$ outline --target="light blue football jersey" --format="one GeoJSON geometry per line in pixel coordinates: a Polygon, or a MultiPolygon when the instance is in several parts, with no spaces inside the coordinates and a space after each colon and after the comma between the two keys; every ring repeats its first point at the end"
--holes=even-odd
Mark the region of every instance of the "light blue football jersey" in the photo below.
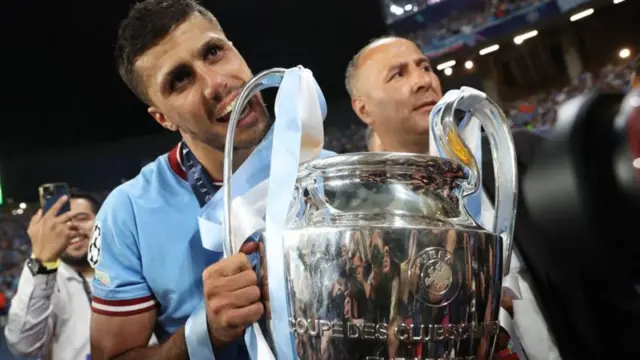
{"type": "MultiPolygon", "coordinates": [[[[202,274],[205,268],[221,259],[223,253],[208,250],[203,247],[198,226],[198,216],[201,210],[197,200],[188,182],[176,147],[170,152],[157,158],[154,162],[144,167],[138,176],[116,188],[106,199],[97,216],[88,255],[89,261],[95,270],[92,309],[94,313],[110,316],[128,316],[143,313],[157,308],[158,316],[155,334],[160,342],[187,323],[186,332],[188,349],[192,359],[213,358],[204,315],[202,274]],[[196,319],[191,314],[198,315],[196,319]]],[[[245,351],[231,350],[228,345],[222,354],[216,352],[217,358],[232,359],[244,358],[245,351]]],[[[323,151],[320,156],[332,156],[333,152],[323,151]]]]}
{"type": "Polygon", "coordinates": [[[203,300],[202,273],[206,267],[216,262],[222,257],[222,253],[205,250],[202,246],[197,220],[200,208],[178,159],[177,148],[162,156],[143,168],[138,176],[116,188],[107,198],[97,216],[89,254],[89,261],[95,269],[92,310],[96,313],[111,316],[126,316],[146,312],[157,306],[158,314],[156,336],[161,340],[181,327],[194,310],[203,300]]]}

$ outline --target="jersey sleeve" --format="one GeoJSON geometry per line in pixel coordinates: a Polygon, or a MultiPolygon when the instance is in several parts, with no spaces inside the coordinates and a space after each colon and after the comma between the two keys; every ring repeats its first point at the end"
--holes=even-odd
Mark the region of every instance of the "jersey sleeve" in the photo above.
{"type": "Polygon", "coordinates": [[[89,263],[94,269],[92,311],[98,314],[110,316],[129,316],[146,312],[156,307],[157,303],[143,275],[140,253],[138,243],[136,222],[131,200],[127,192],[122,187],[118,187],[108,196],[97,215],[89,247],[88,256],[89,263]]]}

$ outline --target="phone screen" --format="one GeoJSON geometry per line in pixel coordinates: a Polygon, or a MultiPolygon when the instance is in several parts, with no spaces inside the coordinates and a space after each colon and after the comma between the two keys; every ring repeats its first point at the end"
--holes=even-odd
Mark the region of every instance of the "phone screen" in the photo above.
{"type": "MultiPolygon", "coordinates": [[[[40,203],[42,208],[45,213],[56,203],[59,198],[65,195],[69,196],[69,189],[67,183],[53,183],[49,184],[45,184],[39,187],[40,203]]],[[[67,199],[67,201],[60,210],[57,215],[70,211],[70,203],[67,199]]]]}

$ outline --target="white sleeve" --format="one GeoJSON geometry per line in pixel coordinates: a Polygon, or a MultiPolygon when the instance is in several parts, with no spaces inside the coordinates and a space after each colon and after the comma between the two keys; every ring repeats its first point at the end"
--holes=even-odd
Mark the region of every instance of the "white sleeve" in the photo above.
{"type": "Polygon", "coordinates": [[[56,318],[55,314],[52,310],[52,298],[56,285],[57,273],[33,276],[29,270],[24,266],[15,296],[12,300],[5,332],[6,339],[9,350],[17,356],[39,356],[44,353],[53,336],[56,318]]]}

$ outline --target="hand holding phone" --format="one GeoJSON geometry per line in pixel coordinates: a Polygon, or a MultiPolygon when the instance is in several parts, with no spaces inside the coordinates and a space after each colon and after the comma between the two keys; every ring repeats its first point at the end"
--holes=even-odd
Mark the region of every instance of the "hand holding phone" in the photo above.
{"type": "Polygon", "coordinates": [[[39,187],[39,194],[41,207],[46,214],[52,207],[61,197],[66,196],[67,199],[60,209],[57,215],[61,215],[62,214],[70,211],[69,192],[69,186],[65,183],[51,183],[47,184],[44,184],[39,187]]]}
{"type": "Polygon", "coordinates": [[[77,226],[73,224],[72,219],[75,213],[68,211],[62,212],[63,208],[69,201],[68,196],[63,195],[49,207],[49,211],[46,212],[41,208],[32,218],[27,231],[31,242],[33,256],[43,262],[55,262],[68,246],[73,238],[79,235],[77,226]]]}

